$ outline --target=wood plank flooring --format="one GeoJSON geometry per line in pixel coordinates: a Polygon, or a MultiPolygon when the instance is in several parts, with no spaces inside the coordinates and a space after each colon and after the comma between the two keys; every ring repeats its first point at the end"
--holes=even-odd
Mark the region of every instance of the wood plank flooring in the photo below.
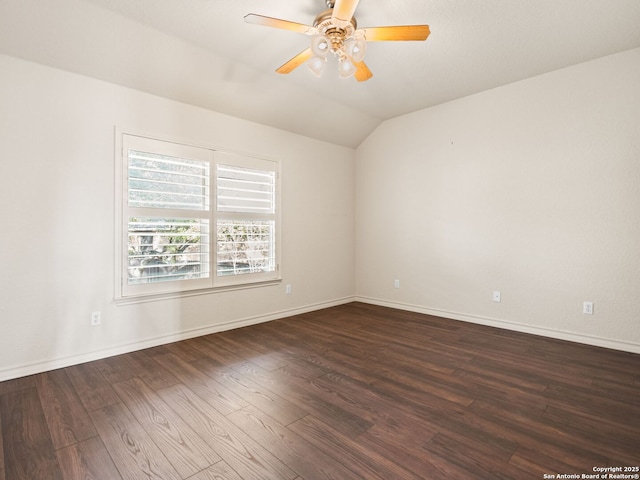
{"type": "Polygon", "coordinates": [[[546,478],[560,474],[594,475],[594,467],[637,467],[640,463],[640,355],[614,351],[358,303],[353,303],[280,320],[207,336],[0,383],[0,480],[139,480],[203,480],[508,479],[521,480],[546,478]]]}

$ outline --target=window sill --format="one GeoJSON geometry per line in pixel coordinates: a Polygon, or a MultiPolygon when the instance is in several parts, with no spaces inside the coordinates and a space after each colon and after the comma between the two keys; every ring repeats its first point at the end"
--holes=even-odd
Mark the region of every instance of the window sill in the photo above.
{"type": "Polygon", "coordinates": [[[123,297],[116,297],[114,301],[116,305],[127,305],[159,301],[219,293],[224,292],[240,290],[252,289],[277,285],[282,284],[282,279],[272,279],[256,282],[223,286],[174,292],[170,292],[150,294],[145,294],[123,297]]]}

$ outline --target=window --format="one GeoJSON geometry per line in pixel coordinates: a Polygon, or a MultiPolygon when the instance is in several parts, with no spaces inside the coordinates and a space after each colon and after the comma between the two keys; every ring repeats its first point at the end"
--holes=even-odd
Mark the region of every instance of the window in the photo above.
{"type": "Polygon", "coordinates": [[[122,189],[119,225],[119,296],[124,297],[198,290],[233,285],[242,285],[278,279],[278,219],[277,196],[278,162],[243,156],[132,135],[122,134],[122,157],[119,163],[122,189]]]}

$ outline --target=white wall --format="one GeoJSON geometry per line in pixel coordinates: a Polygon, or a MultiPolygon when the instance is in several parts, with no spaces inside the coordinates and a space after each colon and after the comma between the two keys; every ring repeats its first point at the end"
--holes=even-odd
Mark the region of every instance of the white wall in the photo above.
{"type": "Polygon", "coordinates": [[[640,352],[640,48],[560,70],[384,122],[356,151],[356,294],[365,301],[626,350],[640,352]],[[594,316],[582,314],[582,301],[594,301],[594,316]],[[502,303],[492,303],[492,291],[502,291],[502,303]],[[400,289],[394,289],[394,279],[400,279],[400,289]]]}
{"type": "Polygon", "coordinates": [[[224,115],[6,56],[0,56],[0,268],[0,380],[238,325],[257,322],[350,300],[354,289],[354,151],[224,115]],[[205,145],[281,159],[282,182],[283,285],[130,305],[114,304],[114,126],[205,145]],[[90,327],[90,313],[96,309],[103,313],[103,326],[90,327]],[[292,284],[293,294],[285,296],[286,283],[292,284]]]}

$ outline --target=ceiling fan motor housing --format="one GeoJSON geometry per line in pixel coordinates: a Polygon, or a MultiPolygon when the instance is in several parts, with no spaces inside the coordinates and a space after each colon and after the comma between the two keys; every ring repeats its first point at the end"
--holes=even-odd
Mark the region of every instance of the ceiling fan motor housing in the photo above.
{"type": "Polygon", "coordinates": [[[313,26],[318,29],[319,34],[323,35],[328,39],[330,50],[334,53],[341,52],[345,39],[353,36],[357,28],[357,22],[354,16],[352,17],[349,23],[344,27],[340,27],[335,25],[332,18],[333,11],[331,8],[318,14],[314,21],[313,26]]]}

